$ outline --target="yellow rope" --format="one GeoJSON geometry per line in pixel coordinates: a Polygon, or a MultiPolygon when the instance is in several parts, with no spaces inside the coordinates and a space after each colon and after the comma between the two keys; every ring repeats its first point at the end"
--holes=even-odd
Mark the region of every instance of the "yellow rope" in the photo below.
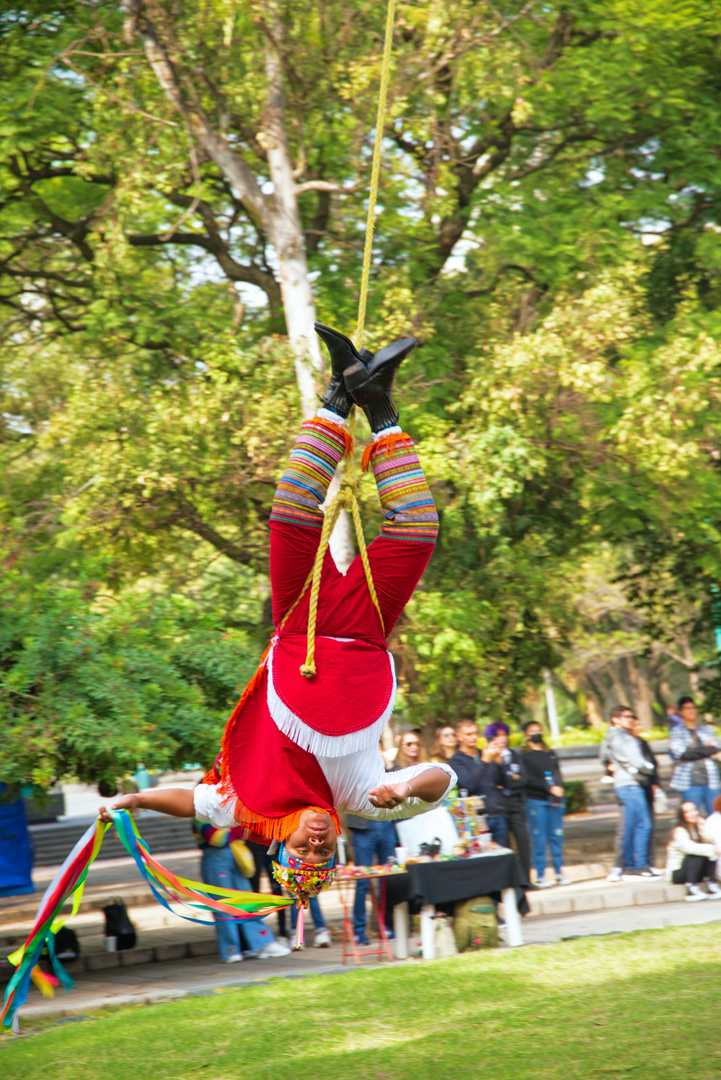
{"type": "MultiPolygon", "coordinates": [[[[314,658],[318,600],[322,567],[332,532],[341,510],[346,507],[352,515],[359,550],[371,599],[377,611],[384,635],[385,629],[367,552],[356,494],[355,429],[356,424],[355,407],[351,407],[348,426],[352,444],[346,460],[346,471],[337,494],[326,511],[314,567],[310,576],[312,580],[308,623],[306,660],[299,670],[303,676],[310,677],[316,674],[314,658]]],[[[395,0],[388,0],[374,148],[371,173],[367,221],[361,279],[355,346],[361,348],[364,331],[372,252],[376,205],[379,183],[380,165],[391,57],[395,6],[395,0]]],[[[308,584],[307,579],[299,598],[304,594],[308,584]]]]}
{"type": "Polygon", "coordinates": [[[364,333],[366,309],[371,263],[375,217],[375,208],[379,184],[380,165],[390,67],[394,22],[395,0],[388,0],[383,57],[382,63],[374,149],[373,154],[367,219],[356,334],[356,347],[361,348],[364,333]]]}

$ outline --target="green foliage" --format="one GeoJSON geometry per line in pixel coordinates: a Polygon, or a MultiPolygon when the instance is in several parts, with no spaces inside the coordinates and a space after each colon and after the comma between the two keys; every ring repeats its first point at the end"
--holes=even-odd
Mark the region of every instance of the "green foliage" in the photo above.
{"type": "Polygon", "coordinates": [[[160,769],[178,767],[189,761],[213,762],[226,716],[254,668],[258,642],[247,632],[224,630],[217,620],[203,614],[192,601],[131,591],[115,599],[103,592],[97,579],[64,585],[54,580],[39,585],[18,571],[8,571],[1,577],[0,658],[0,726],[4,734],[0,750],[0,773],[12,787],[30,783],[39,788],[49,787],[56,778],[69,775],[90,783],[114,779],[134,770],[140,759],[160,769]]]}
{"type": "Polygon", "coordinates": [[[564,781],[564,790],[567,814],[583,813],[587,812],[590,804],[590,797],[588,789],[584,781],[564,781]]]}
{"type": "MultiPolygon", "coordinates": [[[[625,0],[497,9],[468,0],[399,2],[367,331],[369,348],[412,330],[422,345],[400,372],[398,395],[404,426],[416,439],[442,515],[441,539],[421,587],[391,639],[401,674],[400,716],[428,725],[462,716],[519,721],[534,707],[541,668],[561,669],[569,684],[564,723],[607,704],[591,668],[602,657],[669,655],[659,681],[683,652],[682,673],[710,659],[708,586],[721,579],[719,462],[721,458],[721,204],[718,179],[719,39],[706,4],[625,0]],[[617,600],[600,615],[586,594],[600,579],[617,600]]],[[[299,416],[293,356],[283,340],[284,314],[277,260],[262,222],[199,142],[193,123],[173,107],[116,2],[54,6],[35,0],[0,16],[0,385],[0,528],[13,623],[28,630],[2,630],[6,671],[43,704],[5,689],[2,740],[8,768],[45,784],[57,774],[104,775],[140,756],[155,767],[190,756],[206,706],[213,735],[245,673],[266,597],[267,516],[274,485],[299,416]],[[94,660],[65,666],[64,602],[94,641],[94,660]],[[227,675],[182,664],[175,638],[200,655],[227,650],[227,675]],[[98,566],[96,599],[84,601],[89,565],[98,566]],[[94,722],[120,729],[127,734],[89,738],[94,722]],[[180,718],[146,730],[156,713],[180,718]],[[136,641],[132,663],[120,644],[136,641]]],[[[371,136],[380,66],[382,12],[371,4],[284,3],[276,36],[257,5],[216,0],[197,8],[148,2],[142,6],[171,51],[184,87],[223,144],[268,191],[266,47],[274,40],[282,63],[285,131],[298,185],[297,202],[319,318],[351,332],[356,314],[371,136]]],[[[377,528],[377,496],[367,479],[361,497],[369,535],[377,528]]]]}

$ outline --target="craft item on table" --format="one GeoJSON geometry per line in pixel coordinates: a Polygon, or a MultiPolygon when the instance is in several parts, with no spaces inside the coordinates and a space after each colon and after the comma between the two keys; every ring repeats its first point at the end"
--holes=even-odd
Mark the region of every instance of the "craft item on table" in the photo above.
{"type": "Polygon", "coordinates": [[[484,800],[482,796],[470,796],[451,799],[445,805],[455,822],[459,837],[459,842],[455,850],[455,854],[460,857],[478,854],[489,850],[491,840],[485,816],[482,812],[484,808],[484,800]]]}
{"type": "Polygon", "coordinates": [[[338,876],[338,880],[359,879],[370,877],[380,877],[389,876],[405,872],[404,867],[395,863],[388,863],[369,866],[365,866],[349,864],[339,869],[338,876]]]}

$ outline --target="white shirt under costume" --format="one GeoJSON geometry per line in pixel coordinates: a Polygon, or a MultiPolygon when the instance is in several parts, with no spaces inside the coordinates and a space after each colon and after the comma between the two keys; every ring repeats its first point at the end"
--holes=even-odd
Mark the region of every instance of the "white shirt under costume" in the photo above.
{"type": "MultiPolygon", "coordinates": [[[[315,756],[332,791],[334,809],[376,820],[392,820],[413,817],[440,806],[457,780],[455,772],[445,763],[422,763],[389,773],[385,770],[385,764],[375,745],[343,756],[333,757],[315,756]],[[368,797],[369,791],[383,785],[409,782],[430,768],[442,769],[448,776],[448,784],[442,796],[434,802],[427,802],[417,797],[408,798],[394,808],[381,808],[373,806],[368,797]]],[[[235,824],[233,802],[222,805],[223,796],[219,795],[216,785],[200,784],[194,789],[195,816],[201,820],[207,820],[216,827],[231,827],[235,824]]]]}

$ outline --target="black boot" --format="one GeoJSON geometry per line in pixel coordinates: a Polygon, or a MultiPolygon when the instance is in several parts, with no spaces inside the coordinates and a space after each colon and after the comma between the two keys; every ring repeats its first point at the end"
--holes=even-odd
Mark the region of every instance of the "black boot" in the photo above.
{"type": "Polygon", "coordinates": [[[410,353],[417,343],[414,337],[406,337],[385,347],[378,352],[366,363],[360,359],[344,370],[344,377],[346,389],[355,403],[362,408],[368,420],[373,433],[377,433],[388,427],[397,425],[399,417],[391,394],[397,369],[404,358],[410,353]]]}
{"type": "Polygon", "coordinates": [[[372,354],[365,349],[357,350],[349,338],[337,331],[316,321],[314,327],[316,332],[325,343],[331,357],[331,378],[322,401],[323,407],[346,419],[353,403],[346,389],[343,374],[347,367],[358,364],[364,367],[366,362],[372,358],[372,354]]]}

